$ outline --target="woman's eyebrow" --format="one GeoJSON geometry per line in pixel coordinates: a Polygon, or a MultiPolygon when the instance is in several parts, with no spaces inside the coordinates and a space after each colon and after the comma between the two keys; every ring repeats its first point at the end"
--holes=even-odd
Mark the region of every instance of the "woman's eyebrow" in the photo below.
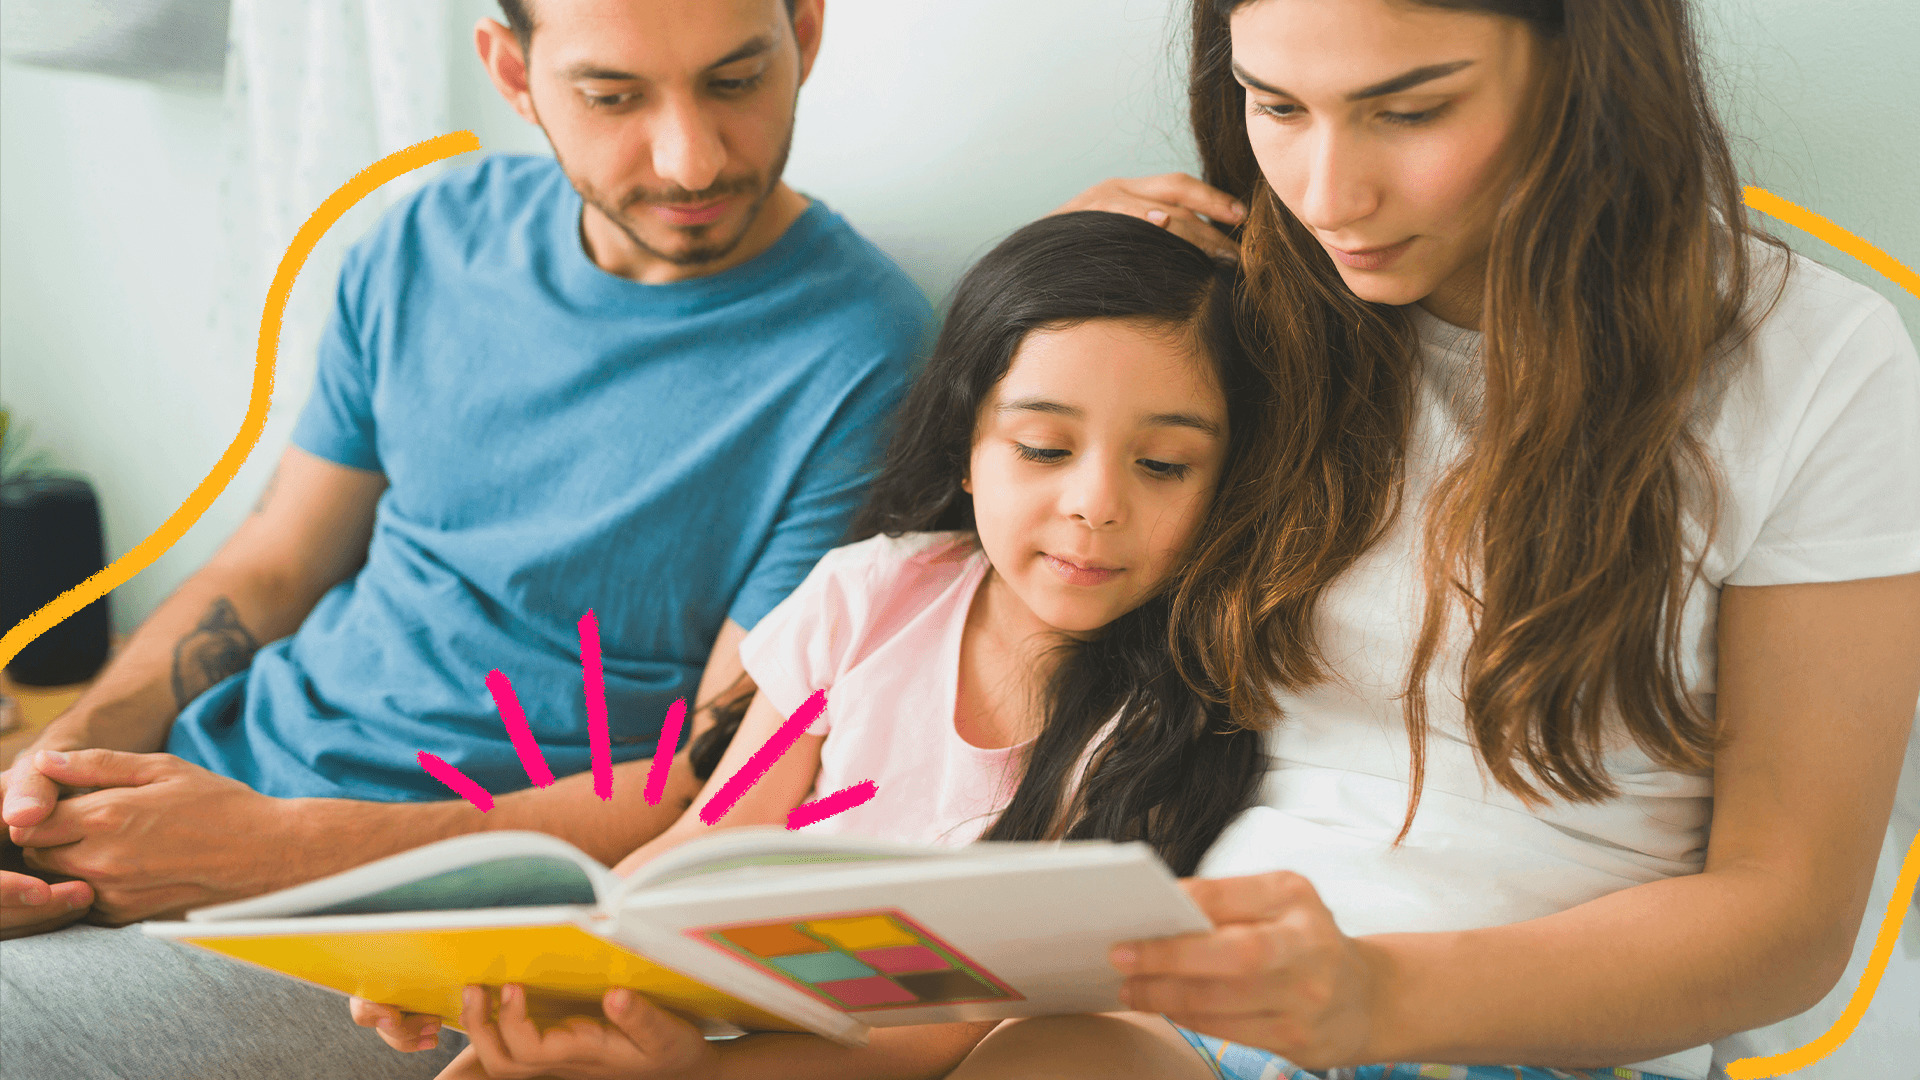
{"type": "MultiPolygon", "coordinates": [[[[1350,93],[1345,97],[1350,103],[1405,91],[1426,82],[1446,76],[1472,65],[1474,61],[1469,59],[1423,66],[1350,93]]],[[[1234,60],[1231,69],[1236,79],[1250,88],[1277,96],[1294,97],[1291,93],[1263,82],[1234,60]]]]}

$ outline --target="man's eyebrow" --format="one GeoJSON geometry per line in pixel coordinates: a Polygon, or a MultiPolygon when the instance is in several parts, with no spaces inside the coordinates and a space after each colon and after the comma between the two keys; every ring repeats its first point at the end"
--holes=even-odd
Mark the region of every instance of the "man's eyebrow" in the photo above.
{"type": "MultiPolygon", "coordinates": [[[[607,67],[591,61],[583,61],[564,68],[564,77],[570,81],[618,81],[633,82],[644,81],[641,75],[607,67]]],[[[762,34],[750,39],[708,66],[705,70],[717,69],[742,60],[766,54],[776,48],[776,40],[770,35],[762,34]]]]}
{"type": "MultiPolygon", "coordinates": [[[[1024,398],[1002,403],[996,407],[996,413],[1003,414],[1013,412],[1033,412],[1079,418],[1085,413],[1077,407],[1043,398],[1024,398]]],[[[1144,419],[1148,426],[1172,426],[1187,427],[1214,437],[1222,437],[1223,431],[1217,423],[1195,414],[1173,412],[1152,414],[1144,419]]]]}
{"type": "MultiPolygon", "coordinates": [[[[1468,59],[1420,67],[1350,93],[1346,97],[1347,102],[1355,102],[1401,92],[1461,70],[1473,64],[1473,60],[1468,59]]],[[[1262,92],[1278,96],[1293,97],[1291,93],[1266,83],[1254,76],[1236,61],[1232,65],[1232,73],[1242,84],[1262,92]]]]}
{"type": "Polygon", "coordinates": [[[776,42],[772,35],[762,34],[747,41],[720,59],[709,65],[707,70],[723,67],[741,60],[762,55],[775,50],[776,42]]]}

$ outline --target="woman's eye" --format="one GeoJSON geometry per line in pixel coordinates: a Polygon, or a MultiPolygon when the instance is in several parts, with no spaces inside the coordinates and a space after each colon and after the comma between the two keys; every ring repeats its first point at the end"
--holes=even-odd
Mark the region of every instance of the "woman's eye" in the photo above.
{"type": "Polygon", "coordinates": [[[1015,453],[1024,460],[1039,462],[1055,462],[1067,457],[1068,451],[1061,449],[1037,448],[1014,442],[1015,453]]]}
{"type": "Polygon", "coordinates": [[[1255,102],[1251,104],[1251,108],[1254,113],[1274,119],[1284,120],[1296,116],[1299,110],[1297,106],[1290,104],[1267,104],[1255,102]]]}
{"type": "Polygon", "coordinates": [[[1191,470],[1191,465],[1163,462],[1147,459],[1140,459],[1139,464],[1154,476],[1166,479],[1183,479],[1191,470]]]}
{"type": "Polygon", "coordinates": [[[1445,111],[1445,105],[1418,112],[1383,112],[1379,114],[1382,120],[1388,123],[1403,126],[1418,126],[1428,123],[1445,111]]]}

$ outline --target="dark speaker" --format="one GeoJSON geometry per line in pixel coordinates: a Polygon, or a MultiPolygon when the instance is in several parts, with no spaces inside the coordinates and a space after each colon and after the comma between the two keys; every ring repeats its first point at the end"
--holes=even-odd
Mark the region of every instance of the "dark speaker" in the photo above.
{"type": "MultiPolygon", "coordinates": [[[[9,629],[59,595],[102,569],[105,564],[101,518],[94,493],[86,481],[62,477],[33,477],[0,483],[0,630],[9,629]]],[[[97,673],[107,658],[110,636],[107,597],[102,597],[39,636],[22,650],[5,669],[16,683],[33,686],[61,686],[85,681],[97,673]]]]}

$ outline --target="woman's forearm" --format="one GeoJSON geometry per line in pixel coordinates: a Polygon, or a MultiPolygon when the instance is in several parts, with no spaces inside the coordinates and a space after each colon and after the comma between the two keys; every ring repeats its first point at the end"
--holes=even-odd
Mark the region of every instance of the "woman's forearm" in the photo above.
{"type": "Polygon", "coordinates": [[[1565,1068],[1609,1067],[1656,1057],[1795,1015],[1818,1001],[1842,973],[1862,911],[1820,914],[1806,892],[1752,867],[1669,879],[1622,890],[1563,912],[1513,925],[1452,933],[1387,934],[1360,939],[1381,973],[1371,1056],[1383,1060],[1510,1062],[1565,1068]]]}

